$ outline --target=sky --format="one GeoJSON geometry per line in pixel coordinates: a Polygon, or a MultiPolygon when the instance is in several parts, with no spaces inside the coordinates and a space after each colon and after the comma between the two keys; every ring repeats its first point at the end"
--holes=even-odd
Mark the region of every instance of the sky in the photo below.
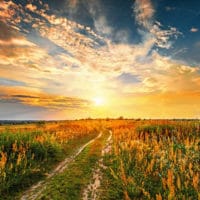
{"type": "Polygon", "coordinates": [[[123,116],[127,118],[200,118],[200,1],[192,0],[95,0],[14,0],[4,1],[0,0],[0,119],[22,120],[35,119],[51,120],[64,119],[77,119],[90,117],[94,118],[115,117],[123,116]]]}

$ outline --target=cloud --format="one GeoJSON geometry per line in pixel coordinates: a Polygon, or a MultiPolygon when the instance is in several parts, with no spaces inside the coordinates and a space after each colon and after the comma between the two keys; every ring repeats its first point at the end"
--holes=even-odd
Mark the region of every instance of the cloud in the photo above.
{"type": "Polygon", "coordinates": [[[155,42],[156,46],[161,47],[159,48],[164,48],[169,49],[171,47],[172,43],[173,42],[170,42],[171,37],[176,38],[180,35],[181,35],[181,31],[180,33],[175,27],[171,27],[167,30],[163,30],[162,27],[161,23],[157,22],[156,21],[150,30],[150,34],[151,32],[155,38],[155,42]]]}
{"type": "Polygon", "coordinates": [[[166,11],[171,11],[177,9],[174,7],[167,6],[166,8],[165,6],[166,11]]]}
{"type": "Polygon", "coordinates": [[[190,30],[190,32],[194,32],[192,33],[198,32],[198,28],[196,28],[192,27],[190,30]]]}
{"type": "Polygon", "coordinates": [[[105,9],[104,5],[97,1],[94,3],[89,3],[87,4],[88,10],[92,18],[95,30],[98,34],[108,37],[111,37],[113,33],[113,28],[108,24],[108,20],[107,19],[104,11],[105,9]]]}
{"type": "Polygon", "coordinates": [[[77,5],[79,0],[69,0],[69,4],[71,8],[75,8],[77,5]]]}
{"type": "Polygon", "coordinates": [[[106,16],[101,16],[97,18],[94,22],[95,27],[97,32],[100,33],[104,34],[105,35],[111,35],[111,34],[113,30],[109,25],[108,27],[107,21],[105,17],[106,16]]]}
{"type": "Polygon", "coordinates": [[[29,3],[29,4],[26,5],[26,8],[33,12],[37,10],[37,6],[34,5],[29,3]]]}
{"type": "MultiPolygon", "coordinates": [[[[8,36],[0,35],[0,73],[3,81],[0,81],[1,104],[12,104],[56,110],[75,109],[86,109],[91,106],[91,102],[85,99],[91,99],[95,96],[104,96],[111,102],[115,100],[119,102],[124,99],[129,95],[139,100],[134,104],[133,98],[129,103],[127,99],[125,105],[129,104],[143,110],[142,105],[147,111],[153,99],[154,104],[159,102],[159,98],[168,99],[166,106],[175,99],[173,95],[179,94],[183,97],[194,93],[194,96],[199,94],[200,83],[199,72],[199,66],[193,66],[160,54],[158,51],[153,50],[155,46],[162,48],[170,48],[172,44],[172,37],[176,38],[181,34],[176,28],[172,27],[165,28],[161,23],[155,20],[155,10],[151,1],[146,0],[142,1],[137,0],[135,9],[136,19],[140,27],[139,30],[142,36],[142,42],[130,45],[127,41],[128,36],[124,30],[114,33],[113,28],[102,13],[96,13],[95,9],[91,5],[90,11],[94,21],[94,30],[90,27],[86,26],[66,17],[61,17],[50,11],[47,5],[41,4],[35,8],[33,4],[28,4],[27,9],[13,3],[5,3],[4,7],[15,8],[15,16],[6,14],[7,10],[2,8],[1,16],[6,15],[1,25],[8,36]],[[140,104],[139,101],[146,102],[146,106],[140,104]],[[122,39],[115,43],[116,37],[122,39]],[[8,26],[10,23],[15,27],[8,26]],[[24,85],[20,85],[21,81],[24,85]],[[153,98],[154,94],[157,98],[153,98]]],[[[110,110],[113,110],[114,104],[110,103],[110,110]]]]}
{"type": "Polygon", "coordinates": [[[6,87],[2,88],[2,86],[0,86],[1,90],[0,97],[0,103],[19,103],[24,105],[28,105],[34,107],[39,107],[51,109],[56,110],[61,110],[66,109],[64,110],[71,109],[81,109],[89,107],[89,106],[91,102],[90,101],[78,98],[62,96],[48,94],[46,93],[34,91],[26,88],[20,87],[10,88],[12,87],[6,87]]]}
{"type": "Polygon", "coordinates": [[[150,28],[150,25],[154,22],[152,22],[155,11],[153,7],[152,2],[149,0],[136,0],[134,6],[134,12],[136,17],[136,21],[141,25],[148,29],[150,28]]]}
{"type": "Polygon", "coordinates": [[[200,42],[197,42],[195,45],[195,46],[200,47],[200,42]]]}
{"type": "Polygon", "coordinates": [[[25,83],[20,81],[17,81],[9,79],[1,78],[0,76],[0,85],[6,85],[10,86],[8,85],[13,86],[25,86],[25,83]]]}
{"type": "Polygon", "coordinates": [[[171,38],[175,38],[176,39],[181,33],[174,27],[168,27],[168,29],[164,29],[162,24],[158,21],[156,21],[154,16],[155,10],[151,1],[149,0],[136,0],[133,8],[135,16],[136,22],[148,32],[145,32],[146,35],[150,35],[147,37],[153,37],[155,41],[155,46],[168,49],[171,47],[172,43],[170,40],[171,38]]]}
{"type": "Polygon", "coordinates": [[[5,21],[5,19],[7,19],[11,18],[15,15],[16,11],[15,13],[16,4],[15,4],[11,1],[0,1],[0,12],[1,10],[0,15],[0,17],[1,21],[5,21]]]}
{"type": "MultiPolygon", "coordinates": [[[[72,91],[76,95],[81,92],[80,84],[91,94],[98,89],[103,91],[110,90],[115,90],[117,87],[114,82],[104,84],[115,79],[124,73],[139,77],[140,83],[136,82],[136,86],[140,85],[139,90],[129,86],[125,89],[128,93],[132,90],[138,92],[150,92],[155,91],[170,90],[171,85],[169,84],[171,73],[171,66],[175,65],[179,66],[178,61],[169,61],[170,59],[155,53],[149,53],[152,49],[154,45],[165,48],[169,48],[170,44],[169,40],[172,35],[175,37],[178,31],[172,27],[168,30],[163,30],[162,25],[158,22],[153,20],[154,9],[150,1],[137,1],[137,9],[143,10],[147,9],[145,16],[138,12],[138,20],[142,20],[148,22],[140,24],[154,23],[144,39],[141,43],[133,45],[124,43],[114,44],[111,39],[105,38],[95,32],[90,28],[63,17],[57,17],[56,15],[48,14],[45,11],[38,8],[33,11],[42,17],[35,21],[36,25],[34,29],[38,31],[42,37],[68,52],[67,54],[59,52],[57,56],[50,56],[47,51],[36,45],[32,46],[21,47],[17,43],[15,48],[3,49],[1,57],[5,64],[10,64],[14,67],[21,66],[21,70],[26,69],[26,72],[16,72],[18,76],[23,77],[27,85],[43,88],[51,88],[65,94],[72,91]],[[53,81],[44,72],[52,73],[55,81],[53,81]],[[98,84],[91,89],[91,85],[98,81],[98,84]],[[70,89],[65,87],[65,84],[70,85],[70,89]],[[87,34],[80,33],[83,29],[87,34]],[[39,71],[34,75],[34,70],[39,71]],[[73,66],[79,66],[75,69],[73,66]],[[32,77],[28,76],[32,73],[32,77]]],[[[97,21],[103,28],[108,26],[105,17],[103,20],[97,21]]],[[[7,75],[9,69],[5,69],[1,71],[5,78],[12,78],[7,75]]]]}
{"type": "Polygon", "coordinates": [[[19,36],[18,32],[6,24],[4,22],[0,21],[0,31],[1,29],[0,34],[0,41],[9,41],[14,38],[19,38],[19,36]]]}

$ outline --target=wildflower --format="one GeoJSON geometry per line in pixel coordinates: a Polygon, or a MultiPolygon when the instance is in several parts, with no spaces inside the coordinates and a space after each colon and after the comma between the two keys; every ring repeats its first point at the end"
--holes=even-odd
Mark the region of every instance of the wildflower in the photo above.
{"type": "Polygon", "coordinates": [[[0,167],[2,169],[4,169],[7,161],[7,154],[3,152],[0,153],[1,154],[0,167]]]}

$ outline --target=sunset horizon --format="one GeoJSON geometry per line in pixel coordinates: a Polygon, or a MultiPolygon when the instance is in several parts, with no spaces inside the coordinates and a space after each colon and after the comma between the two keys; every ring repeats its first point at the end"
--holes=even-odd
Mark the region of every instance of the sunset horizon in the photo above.
{"type": "Polygon", "coordinates": [[[58,2],[54,0],[31,0],[27,1],[11,0],[2,0],[0,4],[0,120],[62,120],[95,118],[117,118],[121,117],[132,119],[200,119],[200,23],[200,2],[194,1],[138,0],[116,1],[96,0],[92,2],[80,0],[62,0],[58,2]]]}

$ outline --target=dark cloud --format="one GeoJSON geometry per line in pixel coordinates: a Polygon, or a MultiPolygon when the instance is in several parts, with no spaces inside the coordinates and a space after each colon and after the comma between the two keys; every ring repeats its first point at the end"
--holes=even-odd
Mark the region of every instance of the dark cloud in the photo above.
{"type": "Polygon", "coordinates": [[[20,103],[20,100],[7,98],[8,97],[0,97],[0,103],[14,103],[17,104],[15,103],[20,103]]]}
{"type": "Polygon", "coordinates": [[[21,98],[40,98],[36,96],[23,95],[11,95],[12,97],[21,98]]]}
{"type": "Polygon", "coordinates": [[[14,29],[13,29],[3,22],[0,21],[0,40],[9,41],[14,38],[18,38],[19,37],[19,33],[14,29]]]}
{"type": "Polygon", "coordinates": [[[19,103],[24,105],[28,105],[34,107],[41,107],[55,110],[72,109],[81,108],[85,108],[89,106],[91,102],[87,100],[78,98],[69,97],[52,95],[43,94],[37,95],[16,94],[14,95],[2,95],[4,94],[0,95],[0,103],[19,103]]]}

